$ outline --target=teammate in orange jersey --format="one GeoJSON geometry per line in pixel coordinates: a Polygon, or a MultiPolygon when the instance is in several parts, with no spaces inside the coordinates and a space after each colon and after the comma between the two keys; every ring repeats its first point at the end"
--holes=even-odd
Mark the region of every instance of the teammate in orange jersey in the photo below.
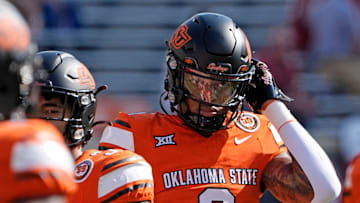
{"type": "Polygon", "coordinates": [[[83,153],[83,147],[92,136],[96,105],[96,96],[99,91],[106,89],[106,86],[97,88],[93,77],[87,68],[79,61],[69,53],[57,51],[46,51],[37,53],[36,60],[42,61],[42,66],[48,73],[48,79],[44,81],[40,81],[41,91],[41,98],[38,106],[41,112],[36,116],[46,119],[55,124],[65,137],[65,141],[72,151],[73,156],[76,160],[75,175],[75,179],[79,186],[78,192],[70,198],[70,202],[78,203],[81,202],[153,202],[153,179],[151,166],[140,156],[128,150],[108,150],[104,151],[96,150],[88,150],[83,153]]]}
{"type": "Polygon", "coordinates": [[[113,148],[125,148],[140,154],[152,165],[155,185],[155,202],[201,202],[258,202],[264,191],[268,190],[282,202],[328,202],[336,198],[341,190],[341,185],[332,164],[323,150],[292,115],[282,101],[291,101],[276,86],[266,65],[252,58],[249,42],[240,28],[228,17],[214,13],[201,13],[195,15],[179,26],[168,44],[167,63],[168,69],[165,81],[165,99],[169,100],[171,109],[176,115],[157,113],[131,114],[119,113],[113,124],[104,130],[100,143],[100,149],[113,148]],[[254,110],[260,114],[243,111],[241,107],[245,97],[254,110]]]}
{"type": "Polygon", "coordinates": [[[30,109],[37,100],[39,96],[33,86],[33,78],[37,75],[38,71],[31,64],[32,57],[35,52],[34,47],[31,43],[31,38],[29,29],[25,21],[13,5],[6,1],[0,0],[0,122],[0,202],[37,202],[42,203],[49,202],[56,203],[65,202],[66,196],[74,192],[76,188],[75,182],[73,181],[72,170],[74,166],[74,162],[68,149],[64,143],[61,135],[54,126],[44,121],[37,119],[25,119],[25,112],[30,109]]]}
{"type": "Polygon", "coordinates": [[[56,203],[65,202],[67,196],[74,193],[76,185],[73,179],[73,175],[72,170],[74,166],[74,162],[68,149],[64,144],[62,136],[54,126],[45,121],[34,119],[26,120],[10,120],[0,122],[0,144],[1,148],[0,155],[0,187],[1,191],[0,198],[0,202],[16,202],[21,200],[27,202],[24,200],[32,201],[56,203]]]}
{"type": "Polygon", "coordinates": [[[345,179],[343,185],[343,199],[342,203],[360,203],[360,195],[359,191],[360,185],[360,154],[355,157],[347,168],[346,170],[345,179]]]}

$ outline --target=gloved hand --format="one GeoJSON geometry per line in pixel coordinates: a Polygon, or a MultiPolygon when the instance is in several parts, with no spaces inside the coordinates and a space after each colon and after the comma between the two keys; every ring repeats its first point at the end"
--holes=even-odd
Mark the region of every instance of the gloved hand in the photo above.
{"type": "Polygon", "coordinates": [[[251,65],[255,66],[255,73],[251,81],[248,89],[245,96],[248,103],[255,113],[260,113],[259,111],[264,103],[270,99],[274,99],[289,102],[293,101],[293,99],[284,94],[277,86],[272,75],[269,70],[266,64],[256,59],[252,59],[252,63],[251,65]]]}

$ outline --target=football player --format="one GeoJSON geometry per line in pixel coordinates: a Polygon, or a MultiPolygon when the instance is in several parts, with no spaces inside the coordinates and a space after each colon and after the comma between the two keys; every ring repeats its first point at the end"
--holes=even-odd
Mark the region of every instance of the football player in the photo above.
{"type": "Polygon", "coordinates": [[[67,196],[74,192],[76,188],[76,184],[73,180],[72,168],[74,167],[74,162],[68,149],[64,143],[60,132],[52,125],[40,119],[26,119],[25,116],[26,111],[31,109],[39,96],[33,87],[35,75],[42,75],[31,65],[32,57],[35,52],[34,45],[32,45],[30,32],[28,26],[22,16],[13,5],[6,1],[0,0],[0,181],[0,202],[49,202],[56,203],[65,202],[67,196]]]}
{"type": "Polygon", "coordinates": [[[336,198],[341,190],[341,185],[331,162],[323,150],[287,109],[282,101],[290,101],[275,84],[271,74],[265,64],[252,58],[252,54],[247,37],[237,24],[229,17],[214,13],[199,13],[187,20],[178,27],[168,43],[167,62],[168,71],[165,81],[165,99],[169,99],[171,109],[176,115],[159,113],[127,114],[120,112],[111,125],[105,129],[99,145],[100,149],[115,148],[128,149],[140,154],[152,165],[155,185],[155,202],[258,202],[264,191],[268,190],[282,202],[328,202],[336,198]],[[243,111],[241,107],[245,97],[255,113],[243,111]]]}
{"type": "Polygon", "coordinates": [[[74,158],[76,159],[76,166],[74,170],[75,175],[75,179],[79,186],[78,192],[70,198],[70,202],[78,203],[79,202],[153,202],[153,179],[151,166],[140,156],[128,150],[109,150],[103,151],[91,149],[86,151],[82,151],[84,146],[92,136],[95,114],[97,100],[96,95],[102,90],[106,89],[106,85],[97,88],[93,77],[85,65],[83,64],[72,55],[68,53],[57,51],[43,51],[36,55],[35,60],[41,61],[42,68],[46,70],[48,74],[48,79],[38,82],[41,87],[41,95],[38,107],[40,110],[36,116],[51,121],[62,132],[66,143],[70,148],[74,158]]]}
{"type": "Polygon", "coordinates": [[[352,161],[349,165],[346,170],[345,179],[343,185],[343,194],[342,198],[343,198],[342,202],[345,203],[359,203],[360,201],[360,193],[358,192],[360,187],[360,155],[359,153],[352,161]]]}

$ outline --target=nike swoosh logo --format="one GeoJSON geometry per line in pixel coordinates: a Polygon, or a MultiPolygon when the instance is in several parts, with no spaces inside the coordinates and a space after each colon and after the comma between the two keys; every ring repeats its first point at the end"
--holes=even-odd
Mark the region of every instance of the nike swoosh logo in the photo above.
{"type": "Polygon", "coordinates": [[[239,140],[236,136],[234,140],[234,141],[236,145],[240,145],[241,144],[252,137],[252,135],[250,135],[244,138],[240,139],[239,140]]]}

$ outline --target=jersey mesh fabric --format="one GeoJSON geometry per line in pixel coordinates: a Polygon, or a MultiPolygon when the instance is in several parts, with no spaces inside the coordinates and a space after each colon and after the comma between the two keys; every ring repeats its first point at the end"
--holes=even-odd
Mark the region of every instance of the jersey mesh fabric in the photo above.
{"type": "Polygon", "coordinates": [[[178,116],[159,113],[137,114],[130,115],[120,112],[113,125],[106,129],[100,142],[100,148],[132,148],[137,153],[141,155],[152,165],[155,185],[155,202],[193,202],[229,200],[231,202],[258,202],[261,195],[261,177],[264,169],[272,158],[281,153],[287,151],[283,144],[282,140],[274,137],[270,128],[271,124],[261,115],[257,115],[247,112],[242,113],[247,116],[238,118],[238,122],[234,122],[226,129],[216,132],[208,138],[200,135],[192,129],[184,125],[182,120],[178,116]],[[126,131],[128,133],[120,133],[126,131]]]}

